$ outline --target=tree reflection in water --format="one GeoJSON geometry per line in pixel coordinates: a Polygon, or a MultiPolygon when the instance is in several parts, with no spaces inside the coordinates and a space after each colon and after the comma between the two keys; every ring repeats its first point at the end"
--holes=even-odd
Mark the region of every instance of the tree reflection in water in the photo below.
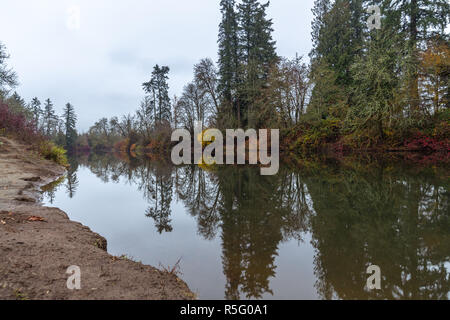
{"type": "MultiPolygon", "coordinates": [[[[270,281],[276,274],[275,260],[281,243],[293,240],[301,242],[310,232],[315,250],[314,271],[317,278],[316,289],[323,299],[447,299],[450,290],[449,267],[450,244],[449,183],[444,170],[408,168],[403,165],[369,164],[324,165],[319,163],[302,169],[282,167],[277,176],[261,176],[258,168],[225,166],[207,169],[196,166],[173,167],[166,161],[121,160],[111,155],[92,155],[78,161],[105,182],[136,184],[150,206],[145,214],[154,220],[158,233],[174,231],[171,222],[171,203],[176,200],[181,201],[190,215],[196,220],[199,234],[208,240],[221,237],[223,270],[226,277],[225,298],[230,299],[257,299],[271,293],[270,281]],[[382,291],[369,291],[364,287],[367,279],[366,268],[372,264],[380,265],[382,273],[382,291]]],[[[76,175],[77,161],[73,161],[66,188],[72,197],[78,185],[76,175]]]]}

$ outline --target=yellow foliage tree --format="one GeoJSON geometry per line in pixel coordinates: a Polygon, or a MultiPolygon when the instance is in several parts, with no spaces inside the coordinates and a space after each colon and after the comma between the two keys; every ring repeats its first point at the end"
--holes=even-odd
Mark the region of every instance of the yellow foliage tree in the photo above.
{"type": "Polygon", "coordinates": [[[435,39],[430,41],[426,50],[420,55],[420,76],[421,92],[426,109],[430,112],[432,111],[435,114],[439,113],[443,108],[448,107],[450,71],[450,49],[447,42],[435,39]]]}

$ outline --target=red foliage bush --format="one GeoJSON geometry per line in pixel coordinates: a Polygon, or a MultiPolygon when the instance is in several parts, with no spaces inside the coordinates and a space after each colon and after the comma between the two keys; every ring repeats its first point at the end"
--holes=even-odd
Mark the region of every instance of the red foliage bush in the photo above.
{"type": "Polygon", "coordinates": [[[448,139],[442,140],[438,139],[434,137],[429,137],[422,133],[417,133],[413,138],[405,142],[405,147],[410,150],[416,150],[434,152],[450,152],[450,144],[448,139]]]}
{"type": "Polygon", "coordinates": [[[0,102],[0,134],[10,135],[19,140],[28,143],[33,144],[40,141],[44,140],[42,135],[38,131],[36,126],[34,122],[28,120],[24,114],[12,112],[9,107],[5,104],[0,102]]]}

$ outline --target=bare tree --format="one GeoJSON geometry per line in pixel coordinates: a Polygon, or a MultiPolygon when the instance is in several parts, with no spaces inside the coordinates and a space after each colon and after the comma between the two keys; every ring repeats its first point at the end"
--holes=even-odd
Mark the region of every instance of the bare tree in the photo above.
{"type": "Polygon", "coordinates": [[[155,121],[154,116],[154,100],[152,100],[150,96],[146,96],[142,101],[140,106],[136,113],[137,123],[138,129],[141,136],[147,141],[150,139],[152,130],[153,130],[155,121]]]}
{"type": "Polygon", "coordinates": [[[307,65],[302,62],[303,58],[296,55],[296,58],[289,60],[283,60],[281,63],[281,69],[284,76],[284,80],[286,81],[288,90],[285,93],[284,97],[285,99],[284,104],[287,110],[286,110],[290,120],[294,123],[298,123],[301,117],[306,111],[307,100],[310,89],[310,82],[308,76],[309,71],[307,65]]]}
{"type": "Polygon", "coordinates": [[[195,81],[200,90],[204,91],[204,92],[210,100],[212,107],[214,113],[217,113],[219,109],[219,105],[218,88],[217,90],[218,82],[218,73],[213,61],[209,57],[201,60],[198,64],[194,66],[194,75],[195,81]]]}
{"type": "Polygon", "coordinates": [[[194,132],[195,121],[201,122],[203,126],[205,126],[211,114],[209,106],[209,101],[207,96],[204,90],[194,82],[185,86],[181,97],[177,103],[175,109],[177,113],[177,122],[192,133],[194,132]]]}

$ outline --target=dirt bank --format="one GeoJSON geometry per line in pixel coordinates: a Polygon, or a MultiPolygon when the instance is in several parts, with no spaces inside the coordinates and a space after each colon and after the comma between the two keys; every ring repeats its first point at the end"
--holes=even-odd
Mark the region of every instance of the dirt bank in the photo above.
{"type": "Polygon", "coordinates": [[[122,258],[114,257],[106,252],[107,243],[105,239],[79,223],[70,221],[67,215],[59,209],[42,207],[37,201],[39,188],[65,173],[65,169],[45,160],[40,159],[24,146],[0,136],[0,299],[151,299],[192,299],[194,296],[185,283],[174,274],[122,258]],[[67,290],[67,280],[70,275],[66,273],[68,266],[79,265],[81,272],[81,290],[67,290]]]}

